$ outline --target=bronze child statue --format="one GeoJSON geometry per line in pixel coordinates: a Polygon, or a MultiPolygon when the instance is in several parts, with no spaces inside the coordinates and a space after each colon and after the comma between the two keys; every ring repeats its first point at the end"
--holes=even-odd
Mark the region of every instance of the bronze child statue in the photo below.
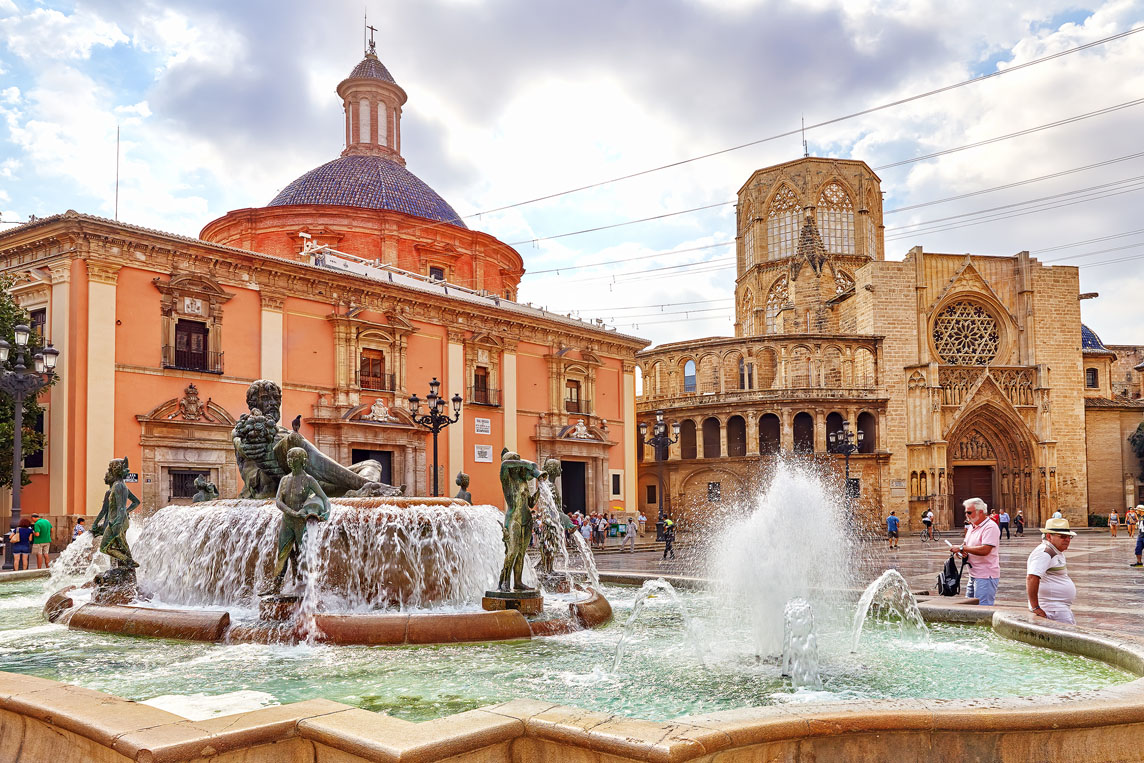
{"type": "Polygon", "coordinates": [[[130,471],[127,457],[110,461],[105,481],[109,488],[105,494],[101,509],[92,526],[91,532],[94,537],[102,537],[99,551],[111,557],[113,567],[133,569],[139,566],[132,557],[126,537],[126,533],[130,522],[129,513],[139,505],[140,501],[127,487],[124,481],[130,471]]]}
{"type": "Polygon", "coordinates": [[[277,593],[280,589],[285,576],[288,563],[292,562],[296,575],[298,571],[298,547],[304,540],[309,521],[326,521],[329,517],[330,507],[329,500],[320,483],[306,472],[308,453],[302,448],[291,448],[287,454],[287,461],[291,471],[280,480],[276,496],[276,505],[284,514],[278,541],[278,552],[275,566],[273,587],[262,595],[277,593]]]}
{"type": "Polygon", "coordinates": [[[458,485],[459,489],[455,497],[470,503],[472,503],[472,495],[468,489],[470,482],[470,476],[463,472],[458,472],[454,483],[458,485]]]}
{"type": "Polygon", "coordinates": [[[198,475],[194,481],[194,485],[196,492],[192,499],[192,503],[197,503],[215,500],[219,498],[218,488],[203,475],[198,475]]]}

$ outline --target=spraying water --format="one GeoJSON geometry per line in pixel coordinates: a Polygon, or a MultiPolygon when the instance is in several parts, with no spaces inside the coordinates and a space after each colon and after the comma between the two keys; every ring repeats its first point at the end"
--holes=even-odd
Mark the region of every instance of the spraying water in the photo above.
{"type": "Polygon", "coordinates": [[[635,627],[647,602],[661,594],[665,594],[680,614],[684,627],[685,635],[700,661],[704,661],[705,653],[703,637],[697,632],[695,623],[672,585],[662,578],[646,581],[641,588],[633,604],[631,612],[624,624],[622,637],[617,644],[612,666],[612,673],[617,672],[623,660],[627,646],[635,631],[635,627]]]}
{"type": "Polygon", "coordinates": [[[319,612],[321,581],[326,579],[328,557],[323,558],[319,553],[319,545],[315,539],[318,520],[309,520],[307,524],[307,529],[302,539],[302,547],[299,554],[300,569],[299,573],[303,586],[303,594],[299,603],[297,615],[297,626],[299,636],[308,643],[313,643],[323,634],[316,622],[316,617],[319,612]]]}
{"type": "Polygon", "coordinates": [[[568,591],[573,590],[573,582],[570,568],[568,551],[562,513],[556,506],[552,485],[546,480],[541,480],[539,484],[538,508],[539,514],[541,543],[550,543],[554,545],[563,563],[563,569],[568,591]]]}
{"type": "Polygon", "coordinates": [[[928,629],[918,607],[916,599],[911,591],[907,582],[897,570],[889,569],[867,587],[858,602],[853,621],[852,651],[858,650],[863,630],[869,616],[891,627],[896,627],[901,636],[911,631],[928,638],[928,629]]]}
{"type": "Polygon", "coordinates": [[[852,576],[849,521],[844,502],[832,486],[838,480],[821,476],[815,469],[781,461],[768,488],[752,502],[749,516],[728,520],[714,537],[708,556],[709,573],[727,592],[728,600],[738,603],[729,616],[742,619],[744,608],[751,619],[756,656],[779,656],[784,638],[783,622],[777,615],[790,599],[797,597],[813,604],[819,612],[837,605],[837,590],[847,587],[852,576]]]}
{"type": "Polygon", "coordinates": [[[822,688],[819,666],[817,639],[814,628],[813,612],[810,604],[806,600],[796,597],[787,602],[784,611],[784,641],[782,657],[782,673],[790,678],[793,686],[818,689],[822,688]]]}
{"type": "MultiPolygon", "coordinates": [[[[379,499],[331,499],[330,520],[312,525],[306,535],[315,558],[310,565],[311,597],[329,611],[341,612],[473,606],[495,581],[503,558],[501,512],[492,506],[392,506],[379,499]]],[[[164,508],[152,516],[131,548],[139,566],[139,588],[166,604],[255,607],[258,593],[270,583],[282,516],[271,501],[238,499],[164,508]]]]}

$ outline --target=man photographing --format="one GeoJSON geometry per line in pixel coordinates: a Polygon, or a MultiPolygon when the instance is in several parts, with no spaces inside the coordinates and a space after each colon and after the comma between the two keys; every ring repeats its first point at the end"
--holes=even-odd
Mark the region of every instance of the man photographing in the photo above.
{"type": "Polygon", "coordinates": [[[1000,574],[998,549],[1000,538],[1000,528],[998,522],[988,521],[987,504],[981,498],[970,498],[963,502],[966,518],[969,523],[963,543],[959,546],[953,547],[952,552],[962,558],[968,558],[970,566],[970,581],[966,589],[967,597],[976,597],[981,605],[994,605],[1000,574]]]}

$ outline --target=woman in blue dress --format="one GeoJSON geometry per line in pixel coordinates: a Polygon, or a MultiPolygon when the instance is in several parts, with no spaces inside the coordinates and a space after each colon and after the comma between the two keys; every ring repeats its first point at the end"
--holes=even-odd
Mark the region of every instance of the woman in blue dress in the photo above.
{"type": "Polygon", "coordinates": [[[17,527],[11,533],[9,540],[12,544],[12,548],[14,564],[13,570],[24,570],[28,569],[33,533],[32,521],[27,517],[21,519],[17,527]]]}

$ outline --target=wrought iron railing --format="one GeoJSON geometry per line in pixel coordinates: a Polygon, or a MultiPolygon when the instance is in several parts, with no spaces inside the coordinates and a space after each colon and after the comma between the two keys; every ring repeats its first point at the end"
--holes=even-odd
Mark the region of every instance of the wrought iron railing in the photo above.
{"type": "Polygon", "coordinates": [[[584,399],[575,400],[567,399],[564,402],[565,411],[568,413],[587,414],[591,413],[591,401],[584,399]]]}
{"type": "Polygon", "coordinates": [[[162,368],[196,371],[219,374],[223,373],[223,352],[196,352],[188,350],[177,350],[173,345],[162,345],[162,368]]]}
{"type": "Polygon", "coordinates": [[[388,374],[372,375],[362,374],[359,369],[358,376],[358,384],[361,389],[375,391],[397,391],[395,374],[388,374]]]}
{"type": "Polygon", "coordinates": [[[496,407],[501,406],[500,390],[493,388],[472,386],[468,388],[468,394],[466,402],[471,404],[496,407]]]}

